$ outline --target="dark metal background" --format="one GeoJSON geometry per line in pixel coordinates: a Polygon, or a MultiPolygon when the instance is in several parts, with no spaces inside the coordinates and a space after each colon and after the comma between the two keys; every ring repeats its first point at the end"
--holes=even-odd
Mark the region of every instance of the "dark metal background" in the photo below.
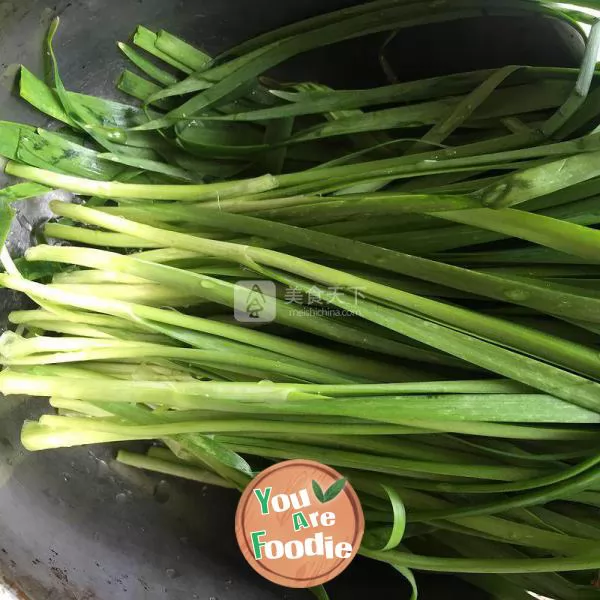
{"type": "MultiPolygon", "coordinates": [[[[97,447],[28,454],[18,444],[21,422],[45,410],[43,402],[24,398],[5,398],[0,404],[0,571],[21,597],[36,600],[140,600],[144,599],[259,600],[309,598],[308,592],[288,591],[264,582],[246,565],[235,544],[233,526],[236,494],[176,480],[167,480],[114,464],[111,448],[97,447]]],[[[63,20],[56,44],[63,78],[70,89],[118,97],[113,85],[126,62],[119,55],[114,41],[126,40],[138,23],[170,30],[214,53],[261,31],[353,2],[338,0],[59,0],[0,0],[0,118],[43,124],[45,119],[16,98],[12,88],[18,62],[40,74],[42,41],[50,19],[59,13],[63,20]]],[[[401,77],[408,78],[517,62],[576,66],[583,50],[580,35],[553,22],[536,18],[483,20],[451,27],[420,28],[413,33],[403,33],[390,47],[391,60],[401,77]]],[[[340,86],[372,85],[384,83],[377,61],[377,38],[342,45],[291,61],[281,72],[289,79],[313,79],[340,86]]],[[[402,579],[389,568],[358,561],[330,587],[334,599],[405,597],[402,579]]],[[[20,252],[30,244],[32,227],[49,216],[43,200],[23,204],[11,238],[11,251],[20,252]]],[[[422,582],[421,595],[425,600],[475,597],[470,590],[451,578],[429,577],[422,582]]],[[[4,290],[0,294],[0,327],[4,328],[8,311],[23,305],[23,299],[4,290]]]]}

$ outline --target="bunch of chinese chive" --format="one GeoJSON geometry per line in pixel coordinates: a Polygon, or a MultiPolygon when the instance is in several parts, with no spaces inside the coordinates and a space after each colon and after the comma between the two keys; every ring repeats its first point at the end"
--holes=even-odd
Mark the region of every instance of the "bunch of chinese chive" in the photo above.
{"type": "Polygon", "coordinates": [[[46,238],[72,244],[41,244],[14,261],[4,247],[0,285],[27,294],[40,308],[11,313],[16,328],[0,339],[0,392],[47,397],[57,413],[23,425],[22,441],[29,450],[134,440],[161,440],[144,455],[120,451],[117,459],[128,465],[242,490],[253,475],[252,460],[315,459],[344,473],[360,495],[368,525],[361,554],[391,564],[416,585],[410,569],[455,573],[500,599],[521,600],[533,593],[563,600],[597,599],[596,574],[600,567],[600,252],[600,97],[596,59],[600,45],[600,25],[579,8],[531,0],[458,0],[426,4],[415,0],[376,0],[266,33],[214,58],[167,32],[138,28],[131,45],[118,44],[138,71],[124,71],[117,87],[142,103],[136,107],[65,90],[52,47],[57,21],[47,36],[48,69],[43,81],[23,67],[19,78],[22,98],[64,126],[50,130],[0,121],[0,154],[8,159],[6,173],[22,180],[0,191],[1,244],[9,233],[14,203],[59,188],[85,197],[84,203],[51,202],[56,220],[45,225],[46,238]],[[278,84],[261,76],[301,52],[361,36],[482,15],[523,15],[529,13],[592,25],[581,69],[512,66],[358,90],[334,90],[318,83],[278,84]],[[257,294],[244,320],[233,319],[248,294],[257,294]]]}

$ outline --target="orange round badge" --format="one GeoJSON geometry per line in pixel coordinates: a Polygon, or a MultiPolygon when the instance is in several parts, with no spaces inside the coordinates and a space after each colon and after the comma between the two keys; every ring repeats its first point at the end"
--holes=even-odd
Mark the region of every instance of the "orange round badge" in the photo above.
{"type": "Polygon", "coordinates": [[[364,517],[359,500],[353,488],[337,471],[320,463],[307,460],[291,460],[276,464],[260,473],[246,488],[239,503],[236,515],[236,534],[238,543],[246,559],[257,572],[270,581],[286,587],[305,588],[321,585],[333,579],[348,567],[358,551],[364,532],[364,517]]]}

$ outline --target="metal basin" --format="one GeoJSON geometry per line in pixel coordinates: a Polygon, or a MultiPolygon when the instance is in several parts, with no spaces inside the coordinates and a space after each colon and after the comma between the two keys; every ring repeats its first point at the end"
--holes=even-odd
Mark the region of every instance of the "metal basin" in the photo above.
{"type": "MultiPolygon", "coordinates": [[[[309,592],[289,591],[261,580],[245,563],[235,544],[233,522],[237,494],[176,480],[166,480],[113,464],[111,447],[93,447],[29,454],[18,443],[22,421],[47,410],[42,401],[11,397],[0,403],[0,572],[19,598],[37,600],[136,600],[149,599],[256,600],[310,598],[309,592]]],[[[63,18],[57,46],[63,78],[70,89],[119,98],[113,85],[125,63],[114,42],[126,39],[138,23],[169,30],[215,53],[254,34],[320,12],[352,3],[344,0],[297,0],[288,3],[269,0],[15,0],[0,2],[0,118],[42,124],[47,120],[15,97],[13,86],[17,62],[41,73],[41,43],[50,19],[58,13],[63,18]]],[[[579,34],[550,20],[505,18],[423,28],[402,34],[389,47],[390,60],[401,79],[515,63],[577,66],[584,46],[579,34]]],[[[372,38],[327,49],[326,58],[315,52],[287,64],[276,73],[291,80],[310,79],[347,87],[385,83],[378,61],[378,40],[372,38]]],[[[329,588],[334,599],[406,597],[404,583],[390,568],[359,560],[329,588]]],[[[11,239],[11,249],[19,253],[30,244],[34,228],[49,215],[42,200],[23,205],[11,239]]],[[[479,597],[474,590],[452,577],[422,577],[421,598],[467,599],[479,597]]],[[[5,326],[7,312],[23,305],[22,297],[0,290],[0,325],[5,326]]]]}

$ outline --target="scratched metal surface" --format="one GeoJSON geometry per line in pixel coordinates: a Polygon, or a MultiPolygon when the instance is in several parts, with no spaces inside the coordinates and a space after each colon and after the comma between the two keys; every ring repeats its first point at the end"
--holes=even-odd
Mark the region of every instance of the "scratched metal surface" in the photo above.
{"type": "MultiPolygon", "coordinates": [[[[18,444],[21,422],[46,410],[43,402],[24,398],[4,398],[0,404],[0,573],[19,598],[38,600],[140,600],[145,599],[260,600],[307,598],[307,593],[284,590],[262,581],[245,564],[234,542],[233,523],[236,495],[228,492],[179,481],[167,480],[113,464],[111,448],[98,447],[29,454],[18,444]]],[[[41,41],[50,19],[59,13],[63,21],[57,44],[63,77],[70,89],[119,97],[110,91],[125,62],[116,51],[115,40],[125,40],[138,23],[169,29],[215,53],[251,35],[303,17],[351,3],[347,0],[298,0],[289,3],[270,0],[17,0],[0,2],[0,118],[42,124],[47,121],[16,98],[12,86],[18,62],[40,73],[41,41]]],[[[522,62],[574,65],[581,54],[582,42],[572,31],[558,30],[553,22],[521,20],[509,47],[504,42],[508,30],[515,33],[515,22],[499,21],[491,29],[483,22],[474,47],[466,42],[469,36],[457,35],[435,28],[400,37],[391,47],[391,59],[398,72],[406,78],[452,71],[458,60],[466,69],[522,62]],[[416,55],[414,45],[427,49],[420,64],[405,58],[416,55]]],[[[384,82],[377,63],[376,43],[372,40],[362,44],[346,44],[327,50],[327,60],[294,60],[284,71],[289,79],[313,78],[338,86],[372,85],[384,82]]],[[[402,597],[402,582],[386,568],[359,561],[331,587],[335,598],[392,597],[402,597]]],[[[11,250],[18,255],[31,244],[34,230],[49,217],[45,198],[22,205],[10,239],[11,250]]],[[[421,598],[476,598],[471,591],[453,580],[435,577],[423,581],[421,598]]],[[[5,328],[7,312],[25,305],[22,296],[0,290],[0,328],[5,328]]]]}

